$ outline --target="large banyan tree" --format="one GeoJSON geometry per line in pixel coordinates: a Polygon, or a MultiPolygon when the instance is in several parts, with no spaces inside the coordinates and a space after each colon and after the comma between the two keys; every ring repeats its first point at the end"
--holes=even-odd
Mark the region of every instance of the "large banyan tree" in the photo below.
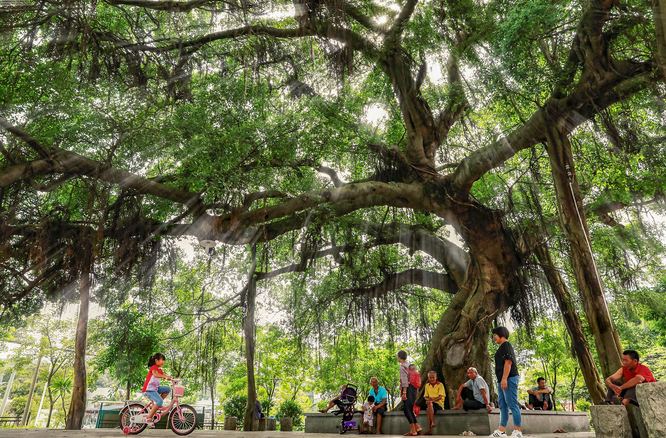
{"type": "Polygon", "coordinates": [[[288,273],[318,271],[317,259],[327,259],[337,267],[321,274],[346,279],[337,297],[382,297],[414,286],[452,294],[433,332],[424,369],[437,369],[455,389],[471,364],[489,371],[487,348],[490,326],[509,309],[517,321],[530,321],[530,298],[537,280],[554,292],[593,400],[602,398],[597,368],[585,335],[588,326],[602,373],[618,368],[620,343],[613,326],[591,244],[590,223],[622,228],[613,212],[663,198],[664,77],[666,69],[664,0],[637,1],[305,0],[256,2],[251,0],[15,0],[1,5],[1,162],[2,304],[6,313],[36,307],[41,296],[71,291],[72,283],[88,290],[92,272],[108,268],[116,275],[139,271],[144,280],[158,255],[159,242],[183,235],[247,248],[251,252],[249,281],[242,293],[242,302],[253,302],[256,282],[288,273]],[[554,234],[561,236],[571,282],[550,251],[554,234]],[[382,250],[374,270],[359,264],[359,252],[382,250]]]}

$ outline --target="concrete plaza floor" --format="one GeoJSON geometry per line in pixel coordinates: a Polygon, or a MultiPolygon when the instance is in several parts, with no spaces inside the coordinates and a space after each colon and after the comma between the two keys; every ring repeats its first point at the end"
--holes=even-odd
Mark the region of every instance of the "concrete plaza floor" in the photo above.
{"type": "MultiPolygon", "coordinates": [[[[47,429],[0,429],[0,438],[125,438],[119,429],[88,429],[80,431],[71,431],[47,429]]],[[[197,430],[189,436],[196,438],[340,438],[340,434],[321,434],[297,432],[277,432],[273,431],[259,432],[244,432],[197,430]]],[[[577,433],[539,434],[526,434],[525,437],[544,438],[594,438],[594,432],[579,432],[577,433]]],[[[177,438],[177,436],[169,430],[146,430],[138,436],[148,438],[177,438]]],[[[449,438],[457,437],[461,435],[437,435],[438,438],[449,438]]],[[[382,435],[382,437],[398,438],[400,435],[382,435]]],[[[357,436],[357,433],[349,432],[344,436],[357,436]]]]}

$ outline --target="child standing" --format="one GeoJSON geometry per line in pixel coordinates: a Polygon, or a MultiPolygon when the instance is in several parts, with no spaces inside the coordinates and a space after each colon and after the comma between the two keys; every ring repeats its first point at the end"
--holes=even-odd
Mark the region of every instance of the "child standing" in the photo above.
{"type": "Polygon", "coordinates": [[[157,353],[150,357],[148,364],[149,371],[148,371],[142,390],[143,394],[151,400],[153,404],[147,416],[147,423],[149,428],[155,428],[153,418],[158,408],[162,406],[164,400],[170,392],[170,388],[167,386],[160,386],[160,379],[172,380],[172,377],[165,374],[161,367],[162,367],[165,361],[165,356],[161,353],[157,353]]]}
{"type": "Polygon", "coordinates": [[[363,430],[369,433],[374,424],[374,414],[373,409],[375,405],[375,399],[371,394],[367,399],[362,408],[363,412],[363,430]]]}

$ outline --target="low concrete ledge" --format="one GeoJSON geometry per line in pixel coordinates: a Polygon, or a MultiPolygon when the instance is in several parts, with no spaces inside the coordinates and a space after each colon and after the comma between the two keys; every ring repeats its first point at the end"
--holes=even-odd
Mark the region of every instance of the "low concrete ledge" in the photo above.
{"type": "MultiPolygon", "coordinates": [[[[478,435],[487,435],[497,428],[499,421],[499,410],[496,409],[490,414],[483,410],[474,411],[448,410],[436,414],[436,426],[433,432],[437,435],[458,435],[464,431],[471,431],[478,435]]],[[[521,411],[524,431],[531,434],[540,433],[551,433],[558,429],[563,429],[567,432],[588,432],[590,428],[588,415],[583,412],[521,411]]],[[[338,433],[342,417],[331,414],[305,413],[305,433],[338,433]]],[[[383,417],[382,430],[383,434],[401,435],[409,429],[403,413],[398,411],[390,411],[383,417]]],[[[422,411],[418,418],[419,424],[427,430],[427,415],[422,411]]],[[[353,415],[358,424],[362,421],[361,413],[353,415]]],[[[512,431],[511,418],[507,430],[512,431]]]]}

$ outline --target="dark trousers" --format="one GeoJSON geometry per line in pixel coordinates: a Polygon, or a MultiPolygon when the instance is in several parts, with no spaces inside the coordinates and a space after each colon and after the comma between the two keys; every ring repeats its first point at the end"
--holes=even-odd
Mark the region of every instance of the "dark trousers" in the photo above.
{"type": "MultiPolygon", "coordinates": [[[[621,401],[621,399],[629,399],[633,404],[638,405],[636,394],[636,386],[622,390],[619,397],[615,393],[612,389],[608,388],[606,397],[605,401],[612,404],[619,404],[621,401]]],[[[617,385],[621,385],[624,383],[623,380],[614,380],[613,383],[617,385]]]]}
{"type": "MultiPolygon", "coordinates": [[[[532,405],[534,410],[544,410],[543,405],[544,401],[544,400],[538,400],[538,398],[534,395],[530,394],[528,403],[532,405]]],[[[550,396],[550,394],[543,394],[544,398],[547,403],[547,407],[545,410],[551,410],[553,409],[553,405],[552,400],[550,396]]]]}
{"type": "Polygon", "coordinates": [[[406,400],[403,401],[403,409],[405,416],[410,424],[416,424],[417,420],[413,410],[416,399],[417,389],[411,385],[409,385],[406,391],[406,400]]]}
{"type": "Polygon", "coordinates": [[[461,397],[463,401],[463,407],[464,411],[473,410],[485,409],[485,404],[475,399],[472,390],[468,388],[463,388],[461,393],[461,397]]]}

